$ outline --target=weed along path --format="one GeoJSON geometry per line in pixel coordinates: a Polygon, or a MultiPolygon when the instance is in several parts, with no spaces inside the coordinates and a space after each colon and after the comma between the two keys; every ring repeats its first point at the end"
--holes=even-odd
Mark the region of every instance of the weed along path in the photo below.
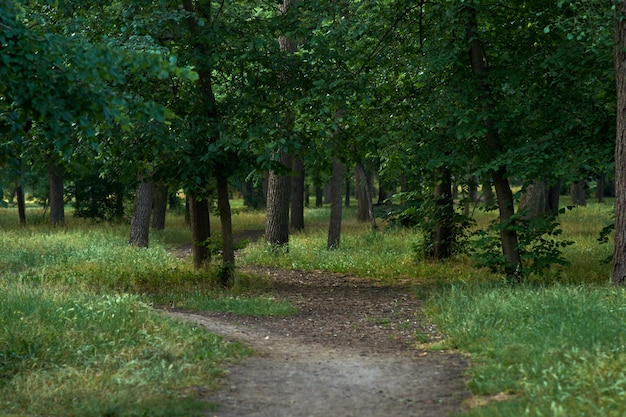
{"type": "Polygon", "coordinates": [[[208,394],[206,400],[220,405],[219,410],[206,413],[210,417],[320,417],[324,416],[353,417],[444,417],[461,410],[463,401],[470,396],[465,387],[464,372],[467,364],[463,357],[446,353],[427,352],[419,348],[419,340],[438,337],[436,330],[424,323],[418,313],[420,303],[410,295],[408,288],[379,286],[374,281],[323,272],[303,272],[255,267],[254,272],[268,277],[272,284],[270,291],[275,297],[288,300],[298,308],[298,314],[287,317],[240,317],[223,313],[168,311],[174,317],[192,321],[231,340],[240,341],[254,349],[256,353],[230,369],[221,389],[208,394]]]}

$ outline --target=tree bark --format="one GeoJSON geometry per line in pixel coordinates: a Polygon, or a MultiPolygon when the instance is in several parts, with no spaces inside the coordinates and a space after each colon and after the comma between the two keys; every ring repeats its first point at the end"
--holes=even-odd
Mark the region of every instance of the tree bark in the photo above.
{"type": "Polygon", "coordinates": [[[345,197],[344,195],[345,202],[345,206],[346,208],[350,207],[350,190],[351,192],[350,182],[351,182],[349,178],[346,178],[345,181],[345,197]]]}
{"type": "Polygon", "coordinates": [[[572,205],[577,206],[582,206],[582,207],[586,206],[585,181],[574,181],[570,186],[570,197],[572,205]]]}
{"type": "Polygon", "coordinates": [[[18,210],[19,222],[21,226],[26,226],[25,200],[24,191],[20,180],[17,180],[15,188],[15,192],[17,199],[18,210]]]}
{"type": "Polygon", "coordinates": [[[529,219],[541,217],[545,214],[547,204],[546,187],[544,182],[535,180],[531,184],[527,185],[525,191],[520,199],[518,211],[521,212],[525,212],[525,217],[529,219]]]}
{"type": "Polygon", "coordinates": [[[613,285],[626,285],[626,279],[626,0],[622,0],[616,6],[615,31],[614,63],[616,76],[617,106],[616,140],[615,149],[615,223],[612,280],[613,285]]]}
{"type": "Polygon", "coordinates": [[[138,184],[136,190],[134,209],[130,227],[130,236],[129,243],[134,246],[141,247],[148,247],[149,241],[149,236],[150,216],[152,209],[154,190],[154,183],[149,172],[140,172],[138,175],[138,184]]]}
{"type": "Polygon", "coordinates": [[[158,231],[164,230],[165,226],[166,211],[167,207],[168,199],[168,189],[166,185],[160,182],[155,187],[154,205],[153,210],[152,225],[152,229],[158,231]]]}
{"type": "Polygon", "coordinates": [[[342,192],[344,177],[344,168],[342,163],[336,155],[332,162],[331,184],[330,185],[331,193],[329,229],[328,233],[327,248],[329,250],[333,250],[339,248],[341,231],[342,215],[342,192]]]}
{"type": "Polygon", "coordinates": [[[323,207],[324,199],[324,190],[322,186],[316,184],[315,188],[316,204],[316,208],[321,208],[323,207]]]}
{"type": "Polygon", "coordinates": [[[235,260],[232,225],[231,212],[228,189],[228,178],[220,173],[216,174],[218,201],[218,209],[220,216],[220,220],[222,239],[222,270],[219,276],[220,284],[226,287],[231,286],[234,282],[235,260]]]}
{"type": "MultiPolygon", "coordinates": [[[[466,13],[465,28],[466,40],[469,45],[470,59],[472,72],[478,83],[481,93],[482,110],[484,114],[484,122],[486,130],[485,136],[487,148],[491,154],[495,156],[503,150],[501,139],[493,118],[493,113],[495,109],[493,96],[487,80],[488,68],[485,62],[485,56],[478,30],[476,10],[473,5],[464,6],[466,13]]],[[[503,165],[492,171],[493,179],[499,211],[499,219],[501,227],[500,235],[503,253],[506,261],[505,271],[508,277],[518,281],[522,280],[521,256],[519,251],[517,234],[511,223],[513,221],[515,212],[513,194],[507,178],[507,167],[503,165]]]]}
{"type": "Polygon", "coordinates": [[[558,215],[559,211],[560,198],[561,190],[561,180],[559,180],[548,188],[547,192],[546,201],[546,211],[549,211],[555,215],[558,215]]]}
{"type": "Polygon", "coordinates": [[[433,246],[431,256],[435,259],[441,260],[449,258],[452,254],[452,247],[454,211],[454,203],[452,193],[452,178],[449,169],[438,169],[435,173],[435,186],[434,190],[435,198],[435,209],[434,218],[435,222],[433,234],[433,246]]]}
{"type": "Polygon", "coordinates": [[[211,254],[207,244],[210,237],[209,201],[205,198],[198,199],[193,195],[188,196],[190,224],[192,237],[192,256],[195,269],[202,269],[208,267],[211,259],[211,254]]]}
{"type": "MultiPolygon", "coordinates": [[[[272,245],[281,246],[287,245],[289,241],[289,214],[291,183],[291,177],[282,173],[271,171],[269,177],[268,184],[267,209],[265,229],[265,240],[272,245]]],[[[279,152],[279,161],[285,169],[289,169],[291,165],[291,156],[287,153],[283,152],[279,152]]]]}
{"type": "Polygon", "coordinates": [[[303,160],[299,157],[295,157],[293,161],[292,188],[291,195],[291,231],[301,231],[305,229],[304,218],[304,197],[305,175],[303,160]]]}
{"type": "Polygon", "coordinates": [[[50,212],[50,225],[57,226],[64,224],[64,183],[63,168],[54,157],[48,167],[49,190],[50,198],[49,196],[50,212]]]}
{"type": "Polygon", "coordinates": [[[359,161],[356,164],[355,169],[355,173],[358,183],[358,198],[357,221],[370,222],[373,230],[377,230],[377,226],[374,214],[373,203],[372,176],[366,173],[363,163],[359,161]]]}
{"type": "Polygon", "coordinates": [[[597,175],[596,197],[599,204],[604,202],[606,183],[606,173],[603,172],[597,175]]]}

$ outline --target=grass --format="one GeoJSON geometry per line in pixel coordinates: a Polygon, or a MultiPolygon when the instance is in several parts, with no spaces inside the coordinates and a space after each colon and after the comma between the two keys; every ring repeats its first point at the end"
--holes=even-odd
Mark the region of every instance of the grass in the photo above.
{"type": "Polygon", "coordinates": [[[41,416],[202,416],[208,406],[194,391],[212,388],[222,374],[224,365],[249,353],[241,346],[229,343],[197,327],[169,319],[151,308],[164,306],[200,310],[228,311],[237,314],[263,316],[293,314],[293,306],[266,295],[266,283],[257,277],[240,273],[235,291],[226,292],[215,287],[214,270],[195,272],[189,260],[175,257],[168,248],[189,242],[189,234],[182,218],[173,217],[168,220],[167,232],[152,235],[150,249],[131,248],[127,245],[128,225],[90,222],[69,218],[63,228],[52,228],[43,222],[37,210],[29,210],[27,228],[18,227],[16,211],[0,209],[0,415],[41,416]]]}
{"type": "MultiPolygon", "coordinates": [[[[246,352],[189,326],[169,321],[149,308],[149,304],[195,309],[216,309],[254,315],[289,314],[292,309],[266,295],[266,284],[258,278],[239,273],[239,286],[234,293],[221,293],[212,287],[212,274],[195,272],[186,260],[174,257],[167,249],[190,241],[182,216],[169,217],[165,232],[151,235],[151,249],[138,250],[126,246],[128,226],[69,222],[64,229],[52,229],[41,223],[23,230],[0,212],[0,286],[3,315],[0,330],[1,409],[14,414],[36,415],[35,408],[51,401],[65,411],[70,397],[78,399],[73,415],[155,415],[167,409],[162,415],[194,415],[197,411],[176,409],[196,379],[219,374],[221,361],[235,360],[246,352]],[[145,388],[145,396],[129,387],[136,383],[145,388]],[[80,399],[94,397],[90,404],[80,399]]],[[[610,265],[599,262],[612,254],[611,244],[598,245],[599,230],[611,221],[612,204],[591,204],[587,207],[574,209],[561,216],[563,238],[577,243],[563,250],[570,265],[556,267],[518,287],[504,284],[502,277],[471,266],[468,258],[462,255],[446,262],[416,261],[412,247],[419,236],[414,230],[382,228],[374,233],[365,225],[354,222],[353,210],[345,210],[340,249],[326,251],[327,208],[306,210],[306,230],[290,237],[289,251],[278,251],[258,241],[240,251],[239,265],[257,264],[307,270],[325,270],[369,277],[387,286],[399,282],[412,284],[418,297],[426,300],[424,311],[446,336],[444,343],[434,347],[464,351],[471,357],[469,388],[477,397],[502,398],[508,401],[482,401],[465,416],[626,416],[626,292],[609,286],[610,265]]],[[[233,218],[235,231],[263,229],[264,214],[237,209],[233,218]]],[[[487,224],[496,213],[475,212],[479,224],[487,224]]],[[[423,343],[429,335],[417,335],[423,343]]]]}

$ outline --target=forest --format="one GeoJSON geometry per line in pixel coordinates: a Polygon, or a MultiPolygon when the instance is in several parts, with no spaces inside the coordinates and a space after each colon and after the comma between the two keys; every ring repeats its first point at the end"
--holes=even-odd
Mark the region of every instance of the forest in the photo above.
{"type": "Polygon", "coordinates": [[[271,297],[271,283],[249,271],[253,266],[354,275],[390,287],[408,283],[414,296],[423,302],[418,314],[441,330],[414,332],[421,349],[466,352],[472,359],[466,384],[473,397],[493,398],[504,392],[506,401],[490,401],[462,412],[469,416],[514,415],[623,415],[626,392],[624,319],[620,316],[626,297],[626,2],[587,0],[272,0],[7,0],[0,5],[0,305],[0,387],[8,394],[0,396],[0,415],[41,415],[56,394],[46,392],[35,400],[26,393],[61,379],[79,363],[103,377],[104,395],[91,403],[98,384],[79,395],[80,383],[64,387],[51,415],[197,415],[198,403],[184,405],[172,392],[216,378],[206,367],[218,367],[251,354],[241,347],[157,317],[151,307],[225,311],[239,315],[288,317],[298,310],[291,300],[271,297]],[[110,381],[127,378],[112,362],[102,369],[91,368],[120,350],[127,364],[150,350],[155,363],[140,364],[133,372],[170,361],[173,368],[192,369],[191,376],[171,375],[142,394],[117,390],[110,381]],[[91,327],[89,319],[109,330],[85,336],[66,352],[64,338],[91,327]],[[118,337],[113,328],[142,335],[141,342],[118,337]],[[99,322],[111,313],[120,323],[99,322]],[[111,410],[107,396],[122,405],[111,410]],[[156,344],[151,334],[165,332],[156,344]],[[208,343],[217,353],[202,353],[208,343]]]}

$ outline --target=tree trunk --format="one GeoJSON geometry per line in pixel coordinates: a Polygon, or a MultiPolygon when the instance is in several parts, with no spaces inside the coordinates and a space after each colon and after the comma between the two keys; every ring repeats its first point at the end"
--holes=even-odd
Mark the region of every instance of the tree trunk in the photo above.
{"type": "Polygon", "coordinates": [[[327,249],[331,250],[339,248],[340,242],[342,215],[342,195],[341,197],[344,179],[344,168],[339,158],[335,156],[332,162],[332,167],[331,182],[330,186],[331,190],[331,201],[329,227],[327,245],[327,249]]]}
{"type": "MultiPolygon", "coordinates": [[[[482,42],[479,36],[475,6],[469,5],[464,7],[467,13],[465,22],[466,26],[466,40],[470,46],[470,51],[471,68],[479,87],[482,91],[480,98],[484,115],[484,122],[486,130],[485,136],[487,148],[494,157],[503,150],[501,139],[492,115],[495,110],[494,99],[487,79],[488,69],[485,62],[485,56],[482,42]]],[[[512,224],[515,212],[513,194],[508,179],[507,167],[503,165],[492,171],[494,185],[499,209],[499,220],[502,227],[500,234],[503,252],[506,262],[505,271],[508,277],[517,281],[522,280],[521,256],[519,251],[517,234],[512,224]]]]}
{"type": "Polygon", "coordinates": [[[218,173],[216,175],[218,199],[218,209],[220,217],[222,240],[222,269],[219,276],[220,284],[226,287],[232,286],[234,282],[235,260],[231,213],[228,190],[228,180],[226,176],[218,173]]]}
{"type": "Polygon", "coordinates": [[[324,199],[324,190],[322,186],[316,184],[315,188],[316,204],[316,208],[321,208],[323,207],[324,199]]]}
{"type": "Polygon", "coordinates": [[[350,183],[350,178],[347,178],[346,176],[345,183],[345,206],[346,208],[350,207],[350,188],[351,190],[350,183]]]}
{"type": "Polygon", "coordinates": [[[606,183],[606,173],[601,173],[597,175],[596,196],[598,203],[602,203],[604,202],[606,183]]]}
{"type": "Polygon", "coordinates": [[[154,205],[153,210],[152,225],[152,229],[158,231],[164,230],[165,224],[166,212],[168,200],[168,189],[164,184],[160,182],[155,187],[154,205]]]}
{"type": "Polygon", "coordinates": [[[303,231],[305,226],[304,221],[304,197],[305,175],[303,160],[299,157],[294,157],[293,162],[292,189],[291,196],[291,231],[303,231]]]}
{"type": "Polygon", "coordinates": [[[64,184],[63,167],[55,160],[48,165],[49,192],[50,196],[49,200],[50,206],[50,224],[54,226],[62,225],[64,222],[64,184]]]}
{"type": "MultiPolygon", "coordinates": [[[[289,238],[289,214],[291,183],[291,177],[287,175],[278,173],[271,171],[269,176],[268,187],[266,223],[265,226],[265,240],[272,245],[283,246],[288,244],[289,238]]],[[[288,170],[291,165],[291,156],[283,152],[279,152],[279,162],[288,170]]]]}
{"type": "Polygon", "coordinates": [[[18,211],[19,221],[21,226],[25,226],[26,224],[25,201],[25,197],[23,188],[21,184],[21,180],[16,181],[15,192],[17,199],[18,211]]]}
{"type": "Polygon", "coordinates": [[[211,254],[207,244],[210,237],[209,204],[208,199],[202,198],[198,200],[193,194],[188,197],[190,223],[192,238],[192,255],[194,267],[199,270],[205,268],[209,265],[211,258],[211,254]]]}
{"type": "Polygon", "coordinates": [[[580,206],[584,207],[586,204],[585,181],[574,181],[570,186],[570,197],[572,205],[576,206],[580,206]]]}
{"type": "Polygon", "coordinates": [[[615,33],[614,62],[616,77],[617,101],[617,112],[615,158],[615,227],[612,281],[614,285],[626,285],[626,279],[626,0],[622,0],[616,6],[615,33]]]}
{"type": "Polygon", "coordinates": [[[452,180],[450,171],[446,169],[438,169],[435,173],[435,179],[436,183],[434,188],[435,206],[434,218],[435,222],[433,237],[433,246],[431,256],[435,259],[441,260],[449,258],[452,254],[453,223],[454,219],[454,202],[452,194],[452,180]]]}
{"type": "Polygon", "coordinates": [[[546,201],[546,210],[554,214],[554,215],[558,215],[559,211],[560,198],[561,190],[561,180],[559,180],[554,184],[548,188],[547,192],[546,201]]]}
{"type": "Polygon", "coordinates": [[[545,214],[547,204],[546,187],[544,182],[535,180],[527,186],[520,200],[518,211],[524,213],[525,217],[529,219],[541,217],[545,214]]]}
{"type": "Polygon", "coordinates": [[[375,219],[373,207],[372,176],[366,173],[363,163],[359,161],[356,163],[355,170],[355,175],[358,180],[358,210],[357,221],[368,221],[371,223],[373,231],[377,229],[377,225],[375,219]]]}
{"type": "Polygon", "coordinates": [[[149,239],[150,216],[152,209],[154,190],[154,183],[151,178],[151,173],[147,172],[140,172],[138,175],[138,184],[136,190],[134,209],[130,227],[130,236],[129,243],[134,246],[141,247],[148,247],[149,239]]]}

